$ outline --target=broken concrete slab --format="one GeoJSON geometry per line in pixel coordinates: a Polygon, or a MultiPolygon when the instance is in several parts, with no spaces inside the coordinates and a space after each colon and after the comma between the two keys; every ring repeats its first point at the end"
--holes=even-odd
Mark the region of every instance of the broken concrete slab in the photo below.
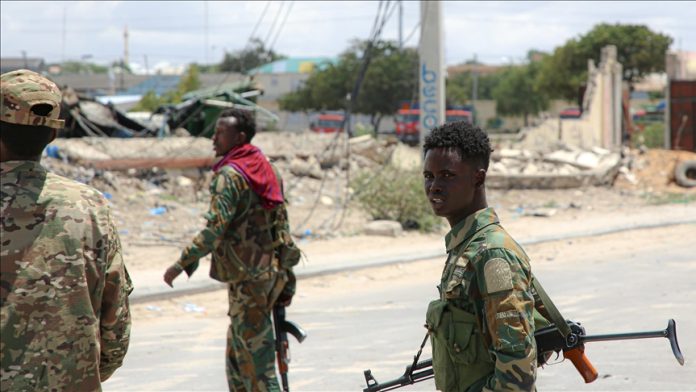
{"type": "Polygon", "coordinates": [[[294,158],[290,163],[290,172],[295,175],[301,177],[309,176],[316,179],[320,179],[324,176],[319,163],[315,156],[310,156],[305,160],[298,158],[294,158]]]}
{"type": "Polygon", "coordinates": [[[395,237],[400,235],[403,233],[403,229],[400,223],[396,221],[384,220],[378,220],[367,223],[364,229],[364,233],[368,235],[377,235],[395,237]]]}

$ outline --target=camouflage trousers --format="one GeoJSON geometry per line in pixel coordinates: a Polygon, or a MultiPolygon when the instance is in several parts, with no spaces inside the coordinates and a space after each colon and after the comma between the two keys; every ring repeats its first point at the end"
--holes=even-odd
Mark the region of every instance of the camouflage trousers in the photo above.
{"type": "Polygon", "coordinates": [[[280,390],[275,369],[275,347],[271,314],[272,303],[268,300],[274,300],[272,293],[276,279],[249,282],[244,282],[229,285],[229,313],[231,320],[227,335],[226,368],[228,383],[230,391],[249,392],[266,391],[275,392],[280,390]]]}

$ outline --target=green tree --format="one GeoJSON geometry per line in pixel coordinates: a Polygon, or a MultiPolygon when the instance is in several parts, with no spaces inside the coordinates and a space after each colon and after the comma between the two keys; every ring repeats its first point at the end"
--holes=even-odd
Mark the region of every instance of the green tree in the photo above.
{"type": "Polygon", "coordinates": [[[195,64],[191,64],[188,68],[186,73],[184,74],[179,83],[177,90],[183,95],[188,92],[192,91],[197,90],[201,87],[199,66],[195,64]]]}
{"type": "Polygon", "coordinates": [[[529,64],[521,66],[512,66],[508,68],[502,73],[498,84],[493,91],[493,95],[496,101],[496,110],[499,115],[523,116],[525,126],[529,125],[528,120],[529,115],[533,115],[537,114],[548,107],[548,97],[544,92],[540,91],[535,81],[542,68],[538,62],[530,62],[529,64]]]}
{"type": "Polygon", "coordinates": [[[623,65],[623,79],[631,85],[642,77],[653,72],[660,72],[665,70],[665,54],[673,40],[670,36],[654,32],[644,25],[606,24],[599,24],[586,34],[570,40],[564,45],[555,49],[553,54],[545,58],[538,82],[540,88],[552,96],[572,100],[576,99],[579,86],[586,82],[587,74],[587,59],[593,59],[597,65],[600,61],[601,49],[608,45],[616,45],[618,61],[623,65]]]}
{"type": "MultiPolygon", "coordinates": [[[[446,80],[446,100],[449,105],[459,105],[471,103],[474,85],[474,74],[470,71],[466,71],[454,75],[446,80]]],[[[488,75],[478,75],[477,90],[477,99],[494,99],[492,94],[493,90],[497,85],[500,79],[500,74],[492,74],[488,75]]]]}
{"type": "Polygon", "coordinates": [[[266,48],[262,40],[258,38],[252,38],[248,46],[243,49],[235,51],[231,53],[225,53],[224,57],[219,67],[220,72],[236,72],[245,73],[252,69],[274,61],[286,58],[286,56],[276,53],[272,49],[266,48]]]}
{"type": "Polygon", "coordinates": [[[577,40],[571,39],[564,45],[555,49],[552,55],[548,56],[541,61],[541,70],[536,81],[537,88],[552,97],[564,99],[568,101],[576,101],[578,96],[579,87],[585,83],[587,78],[587,57],[580,56],[577,40]]]}
{"type": "Polygon", "coordinates": [[[65,74],[105,74],[108,72],[108,68],[105,66],[99,65],[92,63],[83,62],[75,61],[68,61],[61,63],[61,72],[65,74]]]}
{"type": "Polygon", "coordinates": [[[150,90],[144,95],[143,95],[138,103],[128,110],[133,112],[138,111],[147,111],[152,112],[156,110],[160,106],[163,104],[163,100],[156,95],[154,91],[150,90]]]}
{"type": "MultiPolygon", "coordinates": [[[[399,49],[395,43],[388,41],[377,41],[370,49],[371,60],[363,79],[357,100],[353,103],[352,112],[370,115],[372,128],[377,130],[384,115],[390,115],[398,111],[400,101],[411,99],[417,92],[417,79],[418,57],[416,50],[411,48],[399,49]]],[[[348,49],[340,55],[338,63],[329,65],[322,70],[314,72],[300,89],[282,97],[279,103],[282,110],[302,111],[317,110],[337,110],[346,109],[348,94],[352,93],[362,65],[363,52],[368,48],[367,41],[354,41],[348,49]]]]}
{"type": "Polygon", "coordinates": [[[184,94],[199,89],[201,85],[198,66],[195,64],[190,64],[186,72],[181,78],[176,89],[168,92],[161,96],[157,96],[154,91],[148,91],[134,107],[129,110],[131,111],[153,111],[162,105],[180,103],[184,94]]]}

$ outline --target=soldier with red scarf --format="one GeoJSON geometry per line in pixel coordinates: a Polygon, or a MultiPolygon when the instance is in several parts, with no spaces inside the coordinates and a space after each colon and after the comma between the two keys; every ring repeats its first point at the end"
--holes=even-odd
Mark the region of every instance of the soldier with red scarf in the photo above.
{"type": "Polygon", "coordinates": [[[274,303],[289,305],[295,290],[295,279],[291,267],[283,263],[280,250],[284,246],[292,245],[282,190],[282,181],[278,173],[259,149],[249,143],[257,132],[252,112],[238,109],[229,109],[222,113],[217,123],[213,142],[216,155],[223,158],[212,167],[215,173],[210,186],[211,202],[209,211],[206,215],[207,225],[182,252],[180,259],[165,272],[164,279],[169,286],[183,270],[190,276],[196,269],[200,258],[212,252],[210,278],[228,283],[230,324],[227,336],[227,351],[226,370],[230,391],[279,391],[274,364],[274,341],[271,314],[274,303]]]}

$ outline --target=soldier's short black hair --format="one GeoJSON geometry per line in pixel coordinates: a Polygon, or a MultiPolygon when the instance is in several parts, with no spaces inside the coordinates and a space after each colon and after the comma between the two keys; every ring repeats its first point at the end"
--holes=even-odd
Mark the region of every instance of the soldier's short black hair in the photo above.
{"type": "Polygon", "coordinates": [[[254,116],[254,112],[248,110],[236,108],[227,109],[221,113],[220,118],[229,117],[233,117],[237,120],[235,126],[237,130],[246,134],[247,139],[247,143],[251,142],[256,133],[256,125],[254,116]]]}
{"type": "Polygon", "coordinates": [[[0,138],[8,150],[19,157],[28,159],[33,158],[41,154],[44,148],[51,142],[54,129],[44,126],[21,125],[0,121],[0,138]]]}
{"type": "Polygon", "coordinates": [[[484,130],[465,121],[458,121],[439,126],[433,129],[431,133],[425,139],[423,147],[423,151],[424,157],[429,150],[437,148],[455,148],[459,153],[461,159],[474,164],[479,168],[488,169],[490,159],[490,155],[492,151],[489,138],[484,130]]]}

